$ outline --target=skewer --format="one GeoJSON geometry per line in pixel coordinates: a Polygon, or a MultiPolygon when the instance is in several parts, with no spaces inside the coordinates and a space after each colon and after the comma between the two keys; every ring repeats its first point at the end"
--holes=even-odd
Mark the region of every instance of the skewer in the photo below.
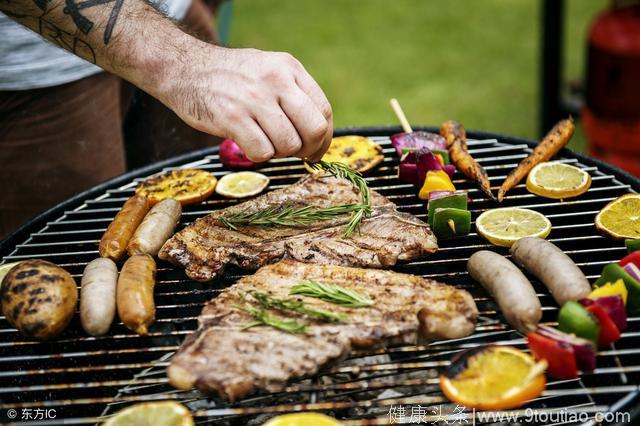
{"type": "Polygon", "coordinates": [[[395,98],[390,99],[390,104],[394,111],[405,133],[411,133],[413,132],[412,128],[407,119],[397,99],[395,98]]]}

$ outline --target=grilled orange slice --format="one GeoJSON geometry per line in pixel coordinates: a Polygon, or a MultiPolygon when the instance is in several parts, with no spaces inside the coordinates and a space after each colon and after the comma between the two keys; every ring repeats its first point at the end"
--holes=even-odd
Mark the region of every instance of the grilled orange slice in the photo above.
{"type": "Polygon", "coordinates": [[[207,198],[214,192],[217,182],[217,180],[214,175],[206,171],[198,169],[179,169],[165,172],[151,177],[140,183],[136,190],[136,194],[146,197],[152,206],[163,200],[169,198],[174,198],[183,205],[191,204],[199,202],[207,198]]]}
{"type": "Polygon", "coordinates": [[[597,215],[595,219],[596,229],[609,235],[615,239],[636,239],[640,238],[640,194],[632,193],[620,196],[606,205],[597,215]]]}
{"type": "MultiPolygon", "coordinates": [[[[360,172],[366,172],[379,164],[384,158],[381,146],[368,138],[360,136],[351,135],[333,138],[329,148],[322,158],[322,161],[329,162],[338,162],[349,165],[352,168],[360,172]]],[[[305,162],[305,167],[310,173],[318,172],[311,168],[305,162]]]]}
{"type": "Polygon", "coordinates": [[[547,366],[545,361],[538,362],[528,354],[512,347],[502,346],[486,346],[464,352],[454,359],[449,367],[440,377],[440,386],[442,391],[450,400],[469,408],[484,410],[499,410],[515,408],[540,395],[544,390],[546,383],[544,372],[547,366]]]}

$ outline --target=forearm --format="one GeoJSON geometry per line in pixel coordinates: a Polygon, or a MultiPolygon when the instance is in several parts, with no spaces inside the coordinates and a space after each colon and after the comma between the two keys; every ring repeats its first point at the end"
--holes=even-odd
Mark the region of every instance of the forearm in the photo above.
{"type": "Polygon", "coordinates": [[[167,73],[175,70],[181,54],[188,46],[192,48],[199,43],[182,31],[168,19],[142,0],[0,0],[0,10],[20,23],[37,32],[55,44],[103,68],[128,80],[158,97],[163,85],[169,80],[167,73]]]}

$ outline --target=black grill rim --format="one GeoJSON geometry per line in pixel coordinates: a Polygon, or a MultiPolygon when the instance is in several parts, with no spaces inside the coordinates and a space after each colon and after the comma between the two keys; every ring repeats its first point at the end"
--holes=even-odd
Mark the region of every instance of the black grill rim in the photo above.
{"type": "MultiPolygon", "coordinates": [[[[40,214],[32,218],[5,239],[0,242],[0,258],[9,255],[18,243],[25,240],[36,229],[43,227],[47,222],[89,198],[93,198],[97,195],[104,193],[107,189],[130,182],[135,178],[159,172],[164,168],[196,160],[204,156],[216,154],[219,149],[217,146],[194,151],[136,169],[97,185],[68,199],[40,214]]],[[[565,148],[560,154],[572,156],[576,158],[585,165],[598,167],[602,171],[612,175],[622,182],[629,185],[636,191],[640,192],[640,179],[614,166],[602,161],[565,148]]],[[[334,136],[353,134],[365,136],[389,136],[403,131],[400,126],[367,126],[363,127],[347,127],[334,130],[334,136]]],[[[508,143],[525,144],[533,148],[538,142],[533,140],[484,131],[469,130],[466,135],[471,139],[497,139],[508,143]]],[[[609,409],[618,411],[627,410],[630,414],[632,424],[640,418],[640,391],[635,391],[625,398],[624,403],[618,406],[614,405],[609,409]]],[[[413,126],[414,130],[428,131],[438,133],[438,128],[433,126],[413,126]]]]}

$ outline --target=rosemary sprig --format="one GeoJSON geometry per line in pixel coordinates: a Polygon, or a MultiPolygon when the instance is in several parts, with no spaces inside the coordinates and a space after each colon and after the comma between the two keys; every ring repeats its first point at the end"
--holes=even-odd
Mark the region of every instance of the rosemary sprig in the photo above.
{"type": "Polygon", "coordinates": [[[287,312],[294,312],[302,314],[312,318],[327,322],[337,322],[344,321],[349,318],[345,315],[324,310],[311,308],[305,305],[304,301],[292,299],[283,299],[274,297],[266,293],[258,292],[253,292],[249,293],[253,298],[258,301],[262,308],[267,309],[275,309],[287,312]]]}
{"type": "Polygon", "coordinates": [[[338,162],[330,162],[320,161],[316,163],[305,162],[308,166],[316,170],[322,170],[337,178],[345,179],[351,182],[360,191],[362,202],[359,209],[353,212],[350,220],[345,229],[344,236],[348,237],[354,232],[359,231],[360,224],[363,219],[371,215],[372,211],[370,193],[368,185],[361,173],[345,164],[338,162]]]}
{"type": "Polygon", "coordinates": [[[301,295],[318,298],[332,303],[354,308],[367,307],[373,305],[374,302],[370,298],[355,291],[333,284],[327,284],[312,280],[308,280],[295,285],[290,292],[291,295],[301,295]]]}
{"type": "Polygon", "coordinates": [[[242,306],[240,305],[235,305],[233,306],[247,313],[254,317],[254,321],[244,324],[242,328],[246,329],[261,325],[271,326],[272,327],[290,333],[306,333],[307,329],[305,324],[301,324],[294,320],[287,320],[270,314],[264,309],[259,309],[249,305],[242,306]]]}
{"type": "Polygon", "coordinates": [[[312,224],[318,221],[322,221],[332,219],[340,215],[360,211],[362,207],[358,204],[349,204],[323,208],[312,206],[308,206],[300,208],[286,207],[271,207],[251,213],[243,213],[245,212],[222,216],[218,218],[223,225],[229,228],[236,230],[238,226],[249,224],[267,226],[273,225],[288,226],[303,226],[312,224]]]}
{"type": "Polygon", "coordinates": [[[303,226],[312,224],[318,221],[328,220],[340,215],[350,213],[351,216],[343,234],[346,238],[359,229],[360,222],[365,218],[371,215],[372,211],[369,188],[363,176],[357,171],[344,164],[337,162],[327,162],[321,161],[317,163],[306,162],[312,169],[324,171],[335,177],[348,180],[359,190],[362,200],[361,204],[348,204],[322,208],[323,207],[309,206],[298,208],[287,206],[270,207],[250,213],[242,212],[218,217],[219,221],[228,228],[236,230],[238,226],[247,225],[272,226],[303,226]]]}

